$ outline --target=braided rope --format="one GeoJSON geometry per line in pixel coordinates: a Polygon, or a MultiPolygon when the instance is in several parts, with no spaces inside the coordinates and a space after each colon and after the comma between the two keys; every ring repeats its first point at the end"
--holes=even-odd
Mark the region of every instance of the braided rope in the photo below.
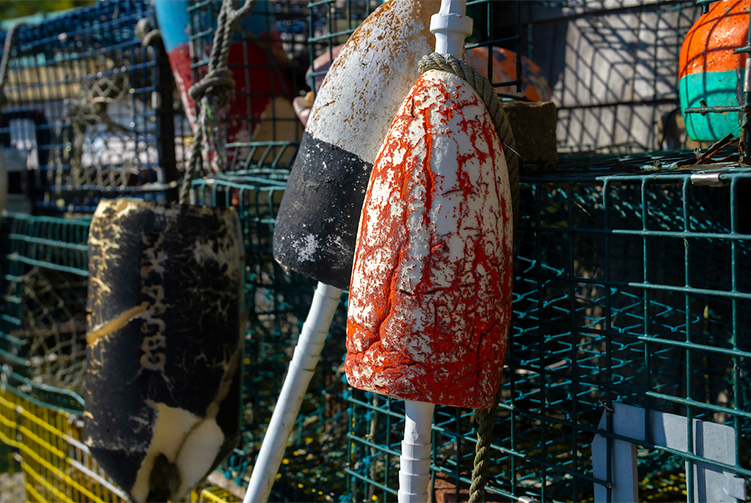
{"type": "Polygon", "coordinates": [[[246,0],[241,8],[234,10],[234,0],[223,0],[217,20],[217,28],[213,39],[207,74],[190,88],[188,93],[195,102],[200,102],[200,111],[196,122],[193,140],[191,144],[189,162],[180,188],[179,203],[188,203],[192,181],[197,178],[203,167],[202,154],[204,150],[208,153],[213,152],[215,157],[212,164],[220,171],[226,164],[227,157],[224,139],[221,134],[219,121],[221,109],[225,107],[229,101],[235,85],[231,70],[226,66],[234,28],[234,23],[243,19],[250,14],[257,0],[246,0]]]}
{"type": "Polygon", "coordinates": [[[12,49],[15,39],[17,29],[27,24],[24,22],[19,22],[15,24],[7,31],[4,44],[2,58],[0,61],[0,109],[8,103],[8,99],[5,94],[4,90],[7,78],[7,72],[9,65],[12,49]]]}
{"type": "Polygon", "coordinates": [[[137,23],[134,30],[134,34],[141,40],[143,46],[148,47],[154,44],[157,40],[161,38],[161,31],[153,27],[150,18],[142,18],[137,23]]]}
{"type": "MultiPolygon", "coordinates": [[[[468,63],[448,55],[433,53],[422,58],[419,64],[419,73],[422,74],[430,70],[441,70],[454,74],[468,82],[482,98],[493,121],[500,140],[504,148],[511,191],[514,227],[515,234],[519,215],[519,165],[514,136],[506,114],[494,89],[488,80],[468,63]]],[[[476,450],[470,488],[469,503],[478,503],[482,501],[487,480],[487,468],[489,464],[490,447],[496,413],[501,397],[500,385],[493,404],[489,409],[477,409],[475,413],[478,426],[476,450]]]]}

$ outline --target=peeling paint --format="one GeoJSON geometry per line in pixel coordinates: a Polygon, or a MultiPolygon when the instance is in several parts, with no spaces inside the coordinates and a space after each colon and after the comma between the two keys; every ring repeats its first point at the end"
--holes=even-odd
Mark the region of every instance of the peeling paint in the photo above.
{"type": "Polygon", "coordinates": [[[345,368],[350,386],[403,399],[463,407],[486,408],[491,404],[499,384],[511,313],[512,247],[512,211],[506,162],[496,131],[481,99],[468,83],[447,72],[430,71],[419,78],[397,113],[375,163],[361,217],[351,285],[347,326],[347,353],[345,368]]]}

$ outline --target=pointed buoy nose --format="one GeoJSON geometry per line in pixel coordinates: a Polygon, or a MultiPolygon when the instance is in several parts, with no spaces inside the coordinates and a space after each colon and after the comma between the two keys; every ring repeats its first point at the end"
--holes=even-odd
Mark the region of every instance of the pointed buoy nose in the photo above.
{"type": "Polygon", "coordinates": [[[237,214],[233,209],[158,204],[144,201],[121,199],[100,202],[89,230],[89,291],[88,295],[86,397],[84,438],[93,455],[111,478],[137,502],[179,499],[212,470],[238,443],[239,433],[242,345],[245,328],[245,307],[243,297],[244,249],[237,214]]]}
{"type": "Polygon", "coordinates": [[[329,70],[313,105],[277,218],[274,235],[274,258],[284,266],[329,285],[346,290],[349,284],[359,217],[373,163],[395,113],[417,76],[420,57],[433,51],[434,38],[429,29],[431,15],[436,12],[439,3],[434,0],[390,0],[374,11],[352,35],[329,70]]]}
{"type": "Polygon", "coordinates": [[[358,388],[401,399],[472,408],[489,408],[498,389],[511,313],[512,247],[513,218],[507,169],[501,143],[481,98],[469,84],[453,74],[432,70],[420,76],[395,117],[375,163],[362,210],[351,285],[347,326],[347,354],[345,366],[348,383],[358,388]]]}

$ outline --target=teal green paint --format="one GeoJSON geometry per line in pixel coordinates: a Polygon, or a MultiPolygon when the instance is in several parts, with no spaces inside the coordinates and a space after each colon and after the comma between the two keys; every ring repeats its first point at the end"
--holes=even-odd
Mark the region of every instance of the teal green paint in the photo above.
{"type": "MultiPolygon", "coordinates": [[[[738,97],[742,95],[739,88],[740,84],[738,73],[734,70],[723,72],[713,72],[699,73],[686,76],[679,81],[679,92],[681,112],[689,107],[701,107],[700,101],[704,100],[708,106],[737,106],[742,103],[738,97]]],[[[742,115],[740,112],[726,112],[724,113],[709,113],[704,116],[695,113],[683,114],[687,132],[690,138],[697,141],[711,141],[721,139],[729,134],[740,136],[742,115]]]]}

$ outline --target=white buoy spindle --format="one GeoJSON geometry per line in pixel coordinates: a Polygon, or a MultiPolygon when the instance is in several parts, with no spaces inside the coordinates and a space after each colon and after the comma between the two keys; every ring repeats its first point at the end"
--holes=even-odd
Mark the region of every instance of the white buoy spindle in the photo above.
{"type": "Polygon", "coordinates": [[[278,400],[252,473],[243,503],[265,503],[269,496],[285,451],[287,443],[296,420],[304,397],[321,354],[332,321],[343,290],[319,282],[317,286],[309,313],[300,335],[278,400]]]}
{"type": "Polygon", "coordinates": [[[439,12],[431,17],[430,31],[435,35],[436,43],[435,52],[442,54],[448,54],[458,59],[463,59],[465,41],[466,37],[471,35],[473,27],[473,19],[465,15],[466,7],[466,0],[442,0],[439,12]]]}
{"type": "Polygon", "coordinates": [[[430,473],[432,441],[432,421],[435,404],[409,400],[405,402],[405,427],[400,460],[398,503],[426,503],[428,499],[428,487],[430,479],[430,473]]]}

